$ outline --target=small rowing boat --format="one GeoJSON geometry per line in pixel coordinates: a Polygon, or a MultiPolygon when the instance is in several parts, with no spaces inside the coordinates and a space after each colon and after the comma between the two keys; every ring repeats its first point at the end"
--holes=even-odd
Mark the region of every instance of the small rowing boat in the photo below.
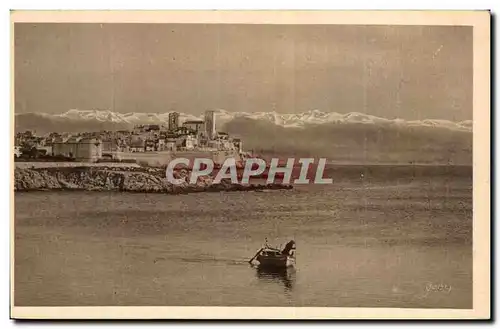
{"type": "Polygon", "coordinates": [[[256,259],[259,263],[259,267],[272,268],[281,268],[294,267],[296,263],[296,245],[294,240],[289,241],[281,251],[279,248],[269,246],[266,239],[265,245],[250,259],[249,263],[252,263],[256,259]]]}

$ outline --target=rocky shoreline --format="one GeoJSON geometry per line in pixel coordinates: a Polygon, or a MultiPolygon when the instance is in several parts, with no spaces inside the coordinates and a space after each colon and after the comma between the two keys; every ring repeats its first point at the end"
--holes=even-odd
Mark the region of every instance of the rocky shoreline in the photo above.
{"type": "MultiPolygon", "coordinates": [[[[51,190],[78,191],[111,191],[124,192],[147,193],[181,194],[203,192],[242,191],[276,190],[287,189],[292,189],[291,185],[278,183],[270,184],[234,184],[229,180],[224,180],[220,183],[213,183],[213,177],[209,176],[200,177],[196,184],[184,183],[180,185],[174,185],[168,182],[165,177],[165,171],[160,169],[144,167],[140,168],[94,167],[68,167],[64,168],[31,168],[27,169],[15,168],[14,177],[14,191],[19,192],[51,190]]],[[[175,173],[176,178],[186,177],[188,173],[184,170],[175,173]]]]}

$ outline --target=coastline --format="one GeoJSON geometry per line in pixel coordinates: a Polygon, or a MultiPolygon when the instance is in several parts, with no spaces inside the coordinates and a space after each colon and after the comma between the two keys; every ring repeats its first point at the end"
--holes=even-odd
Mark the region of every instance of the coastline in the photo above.
{"type": "MultiPolygon", "coordinates": [[[[185,183],[178,185],[174,185],[166,181],[164,170],[158,168],[140,167],[80,166],[75,167],[27,168],[14,168],[14,192],[44,191],[108,191],[140,193],[184,194],[189,193],[235,191],[247,191],[293,189],[292,185],[276,183],[270,184],[234,184],[229,180],[223,180],[219,183],[213,183],[213,176],[200,177],[196,184],[185,183]]],[[[185,177],[188,173],[184,170],[179,170],[173,174],[178,178],[185,177]]]]}
{"type": "MultiPolygon", "coordinates": [[[[274,183],[268,184],[265,177],[255,177],[250,180],[250,184],[232,183],[228,178],[217,184],[212,183],[216,171],[209,176],[200,177],[196,184],[184,183],[180,185],[173,185],[165,180],[165,168],[146,166],[129,163],[80,163],[14,162],[14,192],[43,191],[104,191],[179,194],[203,192],[271,190],[292,189],[297,187],[293,184],[286,184],[278,177],[274,183]]],[[[409,182],[421,179],[428,181],[444,181],[466,177],[472,178],[472,166],[462,165],[446,165],[438,164],[434,165],[402,164],[393,165],[375,164],[358,164],[328,164],[325,169],[323,178],[332,178],[335,185],[346,181],[364,184],[390,181],[409,182]]],[[[188,169],[177,169],[174,174],[176,178],[189,176],[188,169]]],[[[299,174],[300,168],[294,170],[293,179],[299,174]]],[[[309,179],[313,179],[315,170],[307,175],[309,179]]]]}

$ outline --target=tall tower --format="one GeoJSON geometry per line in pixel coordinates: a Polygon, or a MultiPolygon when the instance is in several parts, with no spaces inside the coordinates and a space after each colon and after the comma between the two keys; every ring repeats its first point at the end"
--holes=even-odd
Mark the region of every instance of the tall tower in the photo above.
{"type": "Polygon", "coordinates": [[[206,111],[205,114],[205,131],[206,135],[209,139],[213,139],[215,137],[216,133],[216,128],[215,111],[206,111]]]}
{"type": "Polygon", "coordinates": [[[169,113],[168,120],[168,130],[171,131],[176,131],[179,126],[179,113],[177,112],[171,112],[173,113],[169,113]]]}

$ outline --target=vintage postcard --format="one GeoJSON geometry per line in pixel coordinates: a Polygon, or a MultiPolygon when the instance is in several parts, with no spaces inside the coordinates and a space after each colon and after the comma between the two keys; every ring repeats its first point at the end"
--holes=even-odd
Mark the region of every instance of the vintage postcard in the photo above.
{"type": "Polygon", "coordinates": [[[490,315],[490,12],[484,11],[168,11],[12,11],[12,120],[11,317],[18,319],[488,319],[490,315]]]}

